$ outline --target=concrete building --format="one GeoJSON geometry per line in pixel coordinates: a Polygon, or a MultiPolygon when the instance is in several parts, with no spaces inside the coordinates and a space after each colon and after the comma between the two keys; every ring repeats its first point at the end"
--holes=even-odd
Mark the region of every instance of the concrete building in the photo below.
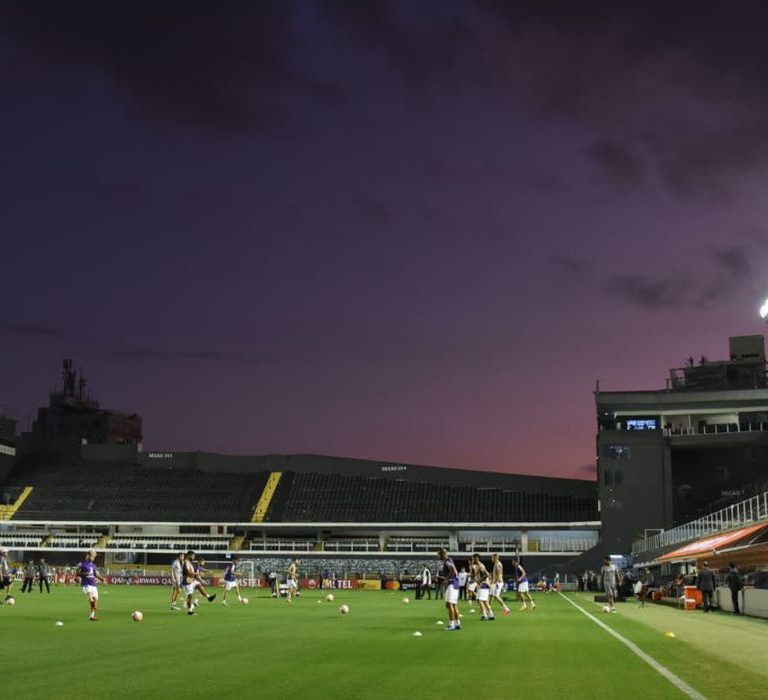
{"type": "Polygon", "coordinates": [[[602,525],[601,547],[607,552],[621,554],[629,552],[633,541],[642,537],[647,530],[663,530],[693,519],[721,504],[738,500],[749,494],[750,485],[768,477],[768,391],[763,335],[731,337],[728,360],[711,361],[706,358],[689,358],[684,367],[671,370],[665,389],[650,391],[596,391],[598,486],[602,525]]]}

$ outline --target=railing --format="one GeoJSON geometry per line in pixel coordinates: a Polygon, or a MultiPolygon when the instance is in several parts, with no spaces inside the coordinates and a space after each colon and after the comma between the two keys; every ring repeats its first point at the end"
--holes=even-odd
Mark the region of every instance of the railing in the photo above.
{"type": "Polygon", "coordinates": [[[636,555],[664,548],[669,546],[740,527],[763,520],[768,519],[768,490],[741,502],[734,504],[685,524],[673,528],[633,544],[632,553],[636,555]]]}
{"type": "Polygon", "coordinates": [[[671,428],[663,428],[663,434],[667,437],[682,436],[723,434],[725,433],[764,432],[768,431],[768,423],[762,422],[746,422],[744,423],[727,423],[684,426],[675,426],[671,428]]]}

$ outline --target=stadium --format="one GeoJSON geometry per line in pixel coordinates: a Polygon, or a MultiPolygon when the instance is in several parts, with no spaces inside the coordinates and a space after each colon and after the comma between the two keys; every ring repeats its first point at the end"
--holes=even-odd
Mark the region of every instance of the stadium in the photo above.
{"type": "Polygon", "coordinates": [[[323,687],[320,697],[381,697],[414,692],[430,698],[464,687],[452,670],[461,663],[489,680],[488,697],[507,697],[512,676],[516,690],[538,698],[558,691],[565,678],[575,697],[591,697],[602,690],[658,697],[703,697],[738,690],[741,697],[761,697],[768,599],[768,475],[765,465],[768,429],[768,392],[762,335],[731,338],[729,359],[672,369],[667,387],[659,391],[595,392],[597,427],[597,481],[548,478],[315,455],[231,455],[143,450],[140,416],[103,408],[85,393],[86,382],[65,359],[60,384],[27,432],[17,433],[15,420],[0,419],[0,538],[15,586],[0,610],[6,632],[17,640],[30,636],[45,659],[46,674],[35,673],[33,660],[17,659],[19,687],[66,697],[72,667],[59,656],[61,637],[101,660],[94,686],[118,697],[157,697],[178,688],[189,694],[218,691],[250,693],[257,686],[273,697],[291,697],[323,687]],[[495,624],[464,589],[460,595],[461,633],[446,640],[445,589],[436,551],[444,549],[463,575],[476,552],[488,565],[495,554],[505,569],[495,624]],[[169,605],[174,557],[194,550],[202,582],[219,597],[210,604],[197,599],[189,608],[169,605]],[[90,628],[76,568],[90,549],[104,578],[97,629],[90,628]],[[604,617],[599,570],[605,555],[624,572],[618,616],[604,617]],[[702,602],[695,581],[706,559],[719,573],[716,616],[699,618],[702,602]],[[746,584],[739,593],[742,616],[733,616],[733,599],[722,577],[735,562],[746,584]],[[220,606],[226,569],[237,563],[238,598],[251,604],[220,606]],[[517,559],[535,593],[536,607],[519,606],[517,559]],[[705,652],[700,638],[714,635],[729,642],[705,652]],[[518,661],[513,676],[498,669],[512,654],[518,661]],[[608,655],[617,671],[609,674],[594,658],[608,655]],[[160,671],[193,665],[193,674],[160,671]],[[110,683],[127,663],[134,671],[110,683]],[[193,643],[175,649],[187,634],[193,643]]]}

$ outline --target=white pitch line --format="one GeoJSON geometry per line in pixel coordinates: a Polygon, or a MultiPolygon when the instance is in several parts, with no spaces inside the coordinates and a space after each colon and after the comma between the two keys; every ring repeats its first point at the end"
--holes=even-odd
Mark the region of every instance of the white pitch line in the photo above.
{"type": "Polygon", "coordinates": [[[558,594],[576,608],[583,614],[623,644],[686,695],[695,700],[707,700],[704,696],[689,685],[682,679],[653,658],[641,649],[634,643],[597,618],[561,592],[558,594]]]}

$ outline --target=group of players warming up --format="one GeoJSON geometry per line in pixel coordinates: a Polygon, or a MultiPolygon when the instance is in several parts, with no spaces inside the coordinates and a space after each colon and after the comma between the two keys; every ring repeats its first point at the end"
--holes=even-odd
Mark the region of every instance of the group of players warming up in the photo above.
{"type": "MultiPolygon", "coordinates": [[[[498,554],[494,554],[492,558],[493,564],[491,573],[485,566],[476,552],[469,562],[469,580],[467,584],[467,597],[473,596],[481,607],[481,621],[493,621],[495,617],[491,603],[495,601],[500,604],[504,615],[509,615],[510,609],[501,597],[503,586],[503,566],[498,554]]],[[[445,549],[440,549],[438,555],[441,565],[439,576],[445,582],[445,603],[449,619],[448,631],[461,631],[461,618],[458,607],[460,592],[459,573],[453,560],[445,549]]],[[[517,558],[513,562],[518,593],[522,602],[521,611],[534,610],[536,606],[530,593],[526,571],[517,558]]]]}
{"type": "MultiPolygon", "coordinates": [[[[491,572],[487,569],[478,554],[473,554],[469,564],[469,580],[466,588],[468,600],[476,600],[481,609],[481,621],[494,621],[495,617],[492,602],[498,602],[504,615],[510,614],[510,609],[502,598],[504,578],[503,565],[498,554],[493,554],[491,572]]],[[[170,606],[172,610],[182,610],[179,604],[183,594],[183,605],[188,615],[197,615],[198,594],[213,602],[217,594],[207,592],[203,578],[205,570],[203,559],[196,559],[193,550],[177,555],[171,566],[171,581],[172,589],[170,606]]],[[[448,631],[461,630],[461,618],[458,607],[461,587],[459,574],[456,565],[445,549],[440,549],[438,555],[441,565],[439,576],[445,584],[445,602],[449,619],[448,631]]],[[[96,563],[97,554],[95,550],[89,550],[77,568],[75,578],[80,584],[89,604],[89,621],[98,621],[99,592],[98,585],[107,581],[98,571],[96,563]]],[[[226,606],[230,591],[234,591],[240,603],[248,602],[242,597],[239,586],[240,574],[238,570],[241,559],[236,555],[226,568],[223,581],[224,589],[222,604],[226,606]]],[[[526,571],[516,557],[513,562],[517,592],[522,603],[521,611],[534,610],[536,605],[530,593],[526,571]]],[[[290,565],[287,592],[289,601],[294,597],[298,576],[298,560],[293,560],[290,565]]]]}

